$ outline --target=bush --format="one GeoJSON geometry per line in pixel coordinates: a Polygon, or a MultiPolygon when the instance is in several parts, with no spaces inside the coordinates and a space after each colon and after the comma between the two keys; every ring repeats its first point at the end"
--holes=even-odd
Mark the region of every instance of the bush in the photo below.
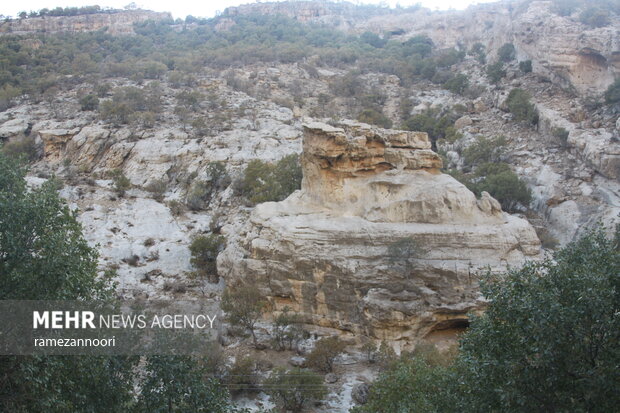
{"type": "Polygon", "coordinates": [[[503,77],[506,76],[506,72],[501,61],[499,61],[487,67],[486,73],[489,78],[491,82],[496,84],[500,82],[503,77]]]}
{"type": "Polygon", "coordinates": [[[206,168],[207,178],[206,180],[197,180],[193,182],[186,196],[186,204],[190,210],[197,211],[204,209],[211,201],[218,191],[221,191],[227,188],[231,181],[230,177],[227,172],[224,163],[220,162],[210,162],[206,168]]]}
{"type": "Polygon", "coordinates": [[[212,282],[217,282],[219,279],[217,271],[216,260],[220,252],[224,249],[225,243],[225,237],[218,235],[212,234],[207,236],[197,236],[192,242],[189,247],[191,254],[191,264],[197,268],[201,276],[206,276],[212,282]]]}
{"type": "Polygon", "coordinates": [[[322,377],[310,371],[304,369],[296,368],[289,370],[279,368],[274,370],[269,378],[263,385],[265,391],[281,409],[297,413],[302,411],[305,406],[321,401],[326,397],[327,393],[322,377]]]}
{"type": "Polygon", "coordinates": [[[80,106],[82,111],[90,111],[97,110],[99,105],[99,99],[96,95],[90,94],[88,94],[79,99],[80,106]]]}
{"type": "Polygon", "coordinates": [[[392,125],[392,121],[388,118],[382,113],[375,109],[365,109],[357,115],[357,120],[361,122],[379,126],[383,128],[390,128],[392,125]]]}
{"type": "Polygon", "coordinates": [[[464,149],[463,156],[465,164],[470,167],[485,163],[495,163],[499,162],[506,151],[506,138],[503,136],[498,136],[493,138],[489,138],[482,136],[478,136],[474,142],[464,149]]]}
{"type": "Polygon", "coordinates": [[[339,354],[343,352],[346,346],[344,342],[340,341],[337,337],[321,338],[315,345],[312,351],[308,354],[307,361],[308,366],[322,372],[328,373],[332,372],[334,360],[339,354]]]}
{"type": "Polygon", "coordinates": [[[452,92],[461,95],[465,92],[469,85],[469,80],[467,76],[463,74],[458,74],[447,81],[443,85],[443,87],[452,92]]]}
{"type": "Polygon", "coordinates": [[[113,188],[117,195],[121,197],[123,196],[127,190],[131,188],[131,183],[129,179],[125,176],[121,170],[115,169],[109,173],[112,179],[113,183],[113,188]]]}
{"type": "Polygon", "coordinates": [[[1,146],[2,153],[10,158],[18,159],[20,158],[30,162],[36,160],[37,156],[37,148],[34,137],[30,136],[19,135],[14,137],[8,142],[1,146]]]}
{"type": "Polygon", "coordinates": [[[228,372],[225,382],[227,387],[232,394],[238,394],[245,391],[250,392],[254,392],[259,390],[259,377],[255,368],[256,362],[250,357],[237,357],[233,365],[228,372]]]}
{"type": "Polygon", "coordinates": [[[604,95],[605,99],[606,104],[614,104],[620,102],[620,78],[617,78],[613,84],[609,86],[604,95]]]}
{"type": "Polygon", "coordinates": [[[516,51],[514,45],[511,43],[507,43],[503,45],[498,49],[498,57],[499,61],[504,62],[509,62],[515,59],[516,55],[516,51]]]}
{"type": "Polygon", "coordinates": [[[367,403],[363,406],[352,408],[350,413],[401,412],[421,412],[455,411],[444,401],[450,378],[449,374],[450,370],[442,366],[433,364],[422,356],[413,356],[405,355],[396,362],[392,363],[387,370],[381,374],[375,382],[371,385],[367,403]],[[445,410],[437,409],[440,406],[449,408],[445,410]]]}
{"type": "Polygon", "coordinates": [[[5,110],[12,106],[14,100],[22,94],[22,91],[18,88],[9,84],[4,84],[0,89],[0,112],[5,110]]]}
{"type": "Polygon", "coordinates": [[[255,326],[267,306],[267,302],[255,285],[249,283],[244,285],[240,285],[235,288],[227,287],[222,296],[221,305],[222,310],[227,313],[227,320],[234,326],[243,328],[249,330],[252,336],[254,345],[257,346],[257,339],[255,333],[255,326]]]}
{"type": "Polygon", "coordinates": [[[484,191],[488,192],[492,196],[499,202],[504,210],[515,213],[517,205],[521,204],[527,208],[531,200],[531,192],[524,182],[513,172],[509,170],[487,175],[475,184],[475,192],[479,194],[484,191]]]}
{"type": "Polygon", "coordinates": [[[524,90],[519,88],[516,88],[511,90],[507,98],[506,103],[508,109],[513,115],[515,120],[519,121],[523,121],[534,125],[538,123],[538,114],[534,105],[530,101],[530,94],[524,90]]]}
{"type": "Polygon", "coordinates": [[[282,351],[287,349],[292,350],[297,347],[298,343],[303,339],[305,332],[301,323],[301,319],[298,314],[291,313],[289,308],[285,307],[282,312],[274,319],[273,332],[273,343],[275,350],[282,351]]]}
{"type": "Polygon", "coordinates": [[[557,128],[557,127],[552,129],[552,135],[557,138],[560,142],[561,146],[566,146],[569,134],[569,131],[564,128],[557,128]]]}
{"type": "Polygon", "coordinates": [[[402,128],[406,130],[427,132],[434,147],[439,139],[444,139],[451,141],[458,139],[460,135],[453,126],[455,121],[459,116],[451,111],[444,111],[429,109],[423,113],[417,114],[409,118],[403,123],[402,128]]]}
{"type": "Polygon", "coordinates": [[[601,8],[595,7],[588,7],[581,12],[579,16],[579,20],[584,24],[594,28],[604,27],[610,24],[609,11],[601,8]]]}
{"type": "Polygon", "coordinates": [[[282,201],[293,192],[301,187],[302,173],[298,155],[293,154],[280,159],[275,165],[258,160],[254,160],[249,163],[239,184],[239,193],[244,196],[253,204],[271,201],[282,201]]]}
{"type": "Polygon", "coordinates": [[[162,200],[167,188],[167,182],[162,179],[157,179],[159,180],[154,180],[149,183],[145,188],[148,192],[150,192],[155,200],[160,201],[162,200]]]}
{"type": "Polygon", "coordinates": [[[469,53],[471,55],[475,58],[477,62],[481,64],[485,64],[486,62],[486,56],[484,44],[477,42],[472,47],[469,53]]]}
{"type": "Polygon", "coordinates": [[[527,60],[519,62],[519,66],[520,70],[524,73],[528,73],[532,72],[532,61],[530,60],[527,60]]]}

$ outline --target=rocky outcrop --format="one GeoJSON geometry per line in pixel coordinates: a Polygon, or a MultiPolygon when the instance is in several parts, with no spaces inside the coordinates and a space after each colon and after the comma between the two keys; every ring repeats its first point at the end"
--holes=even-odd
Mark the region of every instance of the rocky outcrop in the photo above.
{"type": "Polygon", "coordinates": [[[533,229],[525,220],[503,213],[497,201],[487,194],[480,199],[451,177],[440,172],[441,160],[431,149],[426,133],[385,130],[354,122],[343,122],[335,127],[321,123],[305,123],[302,162],[304,176],[301,189],[282,202],[258,204],[244,230],[225,226],[230,243],[218,259],[218,267],[229,283],[253,279],[268,298],[276,311],[289,307],[301,313],[307,322],[370,335],[381,339],[414,341],[440,329],[462,326],[468,312],[480,308],[483,302],[477,290],[476,271],[484,267],[497,271],[539,255],[539,242],[533,229]]]}
{"type": "Polygon", "coordinates": [[[11,20],[0,22],[0,34],[54,33],[61,32],[84,32],[95,31],[106,29],[106,33],[115,35],[128,34],[134,34],[133,27],[134,23],[149,20],[172,20],[171,13],[163,13],[144,10],[132,10],[130,11],[119,11],[105,12],[73,16],[50,16],[11,20]]]}
{"type": "Polygon", "coordinates": [[[583,96],[601,95],[620,72],[620,32],[618,18],[612,16],[610,25],[599,28],[591,28],[579,22],[576,16],[563,17],[551,12],[552,2],[536,0],[532,1],[508,1],[472,6],[463,11],[432,12],[426,8],[393,9],[368,7],[363,14],[352,3],[303,2],[261,3],[226,9],[224,15],[232,16],[242,14],[260,13],[269,15],[280,14],[305,22],[320,23],[358,34],[369,31],[382,35],[390,33],[405,39],[418,35],[428,35],[438,49],[455,47],[467,50],[474,44],[480,42],[485,46],[490,62],[496,57],[496,52],[504,43],[514,43],[519,60],[532,60],[534,71],[565,87],[572,88],[583,96]]]}

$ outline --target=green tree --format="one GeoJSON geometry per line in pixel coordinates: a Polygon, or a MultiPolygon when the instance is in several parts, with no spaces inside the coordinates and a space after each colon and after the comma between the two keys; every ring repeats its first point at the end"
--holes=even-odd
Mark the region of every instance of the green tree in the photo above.
{"type": "Polygon", "coordinates": [[[525,183],[513,172],[508,167],[507,169],[498,173],[493,173],[486,176],[474,184],[474,192],[479,194],[485,191],[499,201],[503,209],[510,212],[516,211],[516,207],[520,204],[527,208],[531,201],[531,192],[525,183]]]}
{"type": "Polygon", "coordinates": [[[250,283],[238,286],[234,288],[227,287],[222,296],[221,305],[222,310],[227,313],[227,320],[234,325],[249,330],[252,336],[254,345],[257,346],[257,338],[255,332],[255,327],[267,305],[267,302],[255,285],[250,283]]]}
{"type": "Polygon", "coordinates": [[[514,45],[511,43],[507,43],[503,45],[498,49],[498,57],[500,61],[505,62],[509,62],[515,59],[516,55],[516,51],[514,45]]]}
{"type": "Polygon", "coordinates": [[[315,345],[312,351],[308,354],[307,361],[307,365],[321,372],[330,373],[333,369],[333,364],[336,357],[343,352],[346,346],[345,343],[338,339],[338,337],[334,336],[320,339],[315,345]]]}
{"type": "Polygon", "coordinates": [[[520,121],[524,121],[534,125],[538,123],[538,114],[536,108],[530,101],[531,98],[528,92],[519,88],[513,88],[510,92],[506,100],[507,109],[513,114],[515,120],[520,121]]]}
{"type": "Polygon", "coordinates": [[[138,402],[138,412],[153,412],[170,413],[174,412],[219,413],[230,413],[231,409],[227,392],[216,380],[207,378],[209,361],[204,358],[185,356],[149,356],[144,367],[145,377],[138,402]]]}
{"type": "Polygon", "coordinates": [[[258,160],[251,160],[246,168],[242,179],[239,184],[240,193],[247,197],[249,201],[255,204],[263,202],[284,200],[289,195],[301,186],[302,173],[298,155],[293,154],[280,159],[275,165],[258,160]]]}
{"type": "Polygon", "coordinates": [[[446,403],[446,393],[450,388],[448,368],[440,365],[434,365],[424,357],[405,355],[390,365],[371,386],[367,404],[350,409],[350,413],[371,413],[416,412],[424,413],[447,412],[453,411],[446,403]]]}
{"type": "Polygon", "coordinates": [[[96,95],[90,94],[88,94],[82,97],[81,97],[79,101],[80,105],[82,111],[92,111],[97,109],[99,105],[99,99],[96,95]]]}
{"type": "MultiPolygon", "coordinates": [[[[97,252],[87,245],[75,215],[58,196],[53,182],[49,181],[39,188],[27,189],[25,179],[26,170],[15,160],[0,154],[0,300],[55,300],[104,299],[110,297],[111,291],[108,279],[97,277],[97,252]]],[[[105,412],[126,410],[132,400],[134,358],[120,357],[65,356],[0,356],[0,410],[8,412],[105,412]]]]}
{"type": "Polygon", "coordinates": [[[506,76],[506,70],[505,72],[503,62],[499,61],[493,64],[492,64],[487,67],[486,73],[492,83],[496,84],[500,82],[503,77],[506,76]]]}
{"type": "Polygon", "coordinates": [[[323,378],[319,375],[308,370],[297,368],[286,370],[277,367],[272,373],[270,377],[264,382],[263,387],[266,391],[280,408],[297,413],[302,411],[304,407],[314,402],[318,402],[324,399],[327,394],[327,390],[323,382],[323,378]]]}
{"type": "Polygon", "coordinates": [[[207,236],[199,236],[195,238],[190,245],[191,258],[190,263],[195,266],[202,277],[208,277],[210,281],[215,282],[219,280],[216,263],[217,257],[224,248],[225,246],[225,239],[222,235],[211,234],[207,236]]]}
{"type": "Polygon", "coordinates": [[[609,86],[604,95],[606,104],[614,104],[620,102],[620,78],[617,78],[614,83],[609,86]]]}
{"type": "Polygon", "coordinates": [[[600,228],[590,232],[543,261],[532,262],[502,275],[487,275],[480,286],[490,305],[482,316],[473,318],[470,328],[462,340],[460,358],[463,387],[459,397],[464,401],[461,411],[516,412],[615,412],[620,402],[618,366],[620,362],[620,234],[617,230],[615,239],[607,238],[600,228]]]}

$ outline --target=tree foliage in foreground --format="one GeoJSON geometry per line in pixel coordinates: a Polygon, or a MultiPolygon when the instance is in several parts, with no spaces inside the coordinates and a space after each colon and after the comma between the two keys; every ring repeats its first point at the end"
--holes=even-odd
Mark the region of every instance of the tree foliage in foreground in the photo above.
{"type": "MultiPolygon", "coordinates": [[[[214,382],[205,379],[202,364],[190,358],[150,357],[146,359],[146,380],[137,373],[138,357],[114,356],[0,356],[0,411],[18,413],[44,412],[49,413],[83,412],[94,413],[127,412],[229,412],[228,394],[214,382]],[[137,403],[134,392],[136,384],[143,390],[137,403]]],[[[39,188],[28,189],[24,178],[26,171],[17,161],[8,158],[0,152],[0,299],[49,300],[108,299],[113,291],[109,279],[97,278],[97,252],[87,244],[75,215],[58,196],[52,181],[39,188]]]]}
{"type": "Polygon", "coordinates": [[[427,362],[419,359],[403,360],[389,368],[372,387],[368,405],[352,410],[357,413],[384,412],[585,412],[613,412],[620,403],[620,278],[620,236],[617,231],[614,239],[606,237],[601,228],[587,234],[543,261],[530,263],[501,275],[488,275],[482,284],[482,292],[490,302],[483,316],[473,318],[470,329],[462,338],[459,356],[451,367],[430,368],[427,362]]]}

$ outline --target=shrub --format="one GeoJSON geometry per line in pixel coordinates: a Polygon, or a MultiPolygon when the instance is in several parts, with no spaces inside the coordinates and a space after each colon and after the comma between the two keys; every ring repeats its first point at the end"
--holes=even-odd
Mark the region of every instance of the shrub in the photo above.
{"type": "Polygon", "coordinates": [[[218,235],[213,234],[206,236],[197,236],[192,242],[189,247],[191,254],[191,264],[197,268],[201,276],[206,276],[212,282],[218,282],[218,278],[216,262],[218,254],[224,249],[225,243],[225,237],[218,235]]]}
{"type": "Polygon", "coordinates": [[[124,195],[127,190],[131,188],[131,183],[129,179],[125,176],[121,170],[115,169],[109,173],[112,179],[113,183],[113,188],[117,195],[121,197],[124,195]]]}
{"type": "Polygon", "coordinates": [[[459,138],[460,135],[453,126],[454,122],[458,117],[458,115],[451,111],[442,111],[433,109],[429,109],[423,113],[417,114],[409,118],[403,123],[402,128],[406,130],[427,132],[434,147],[438,139],[445,139],[449,141],[453,141],[459,138]]]}
{"type": "Polygon", "coordinates": [[[249,330],[252,336],[254,345],[257,346],[257,339],[255,333],[255,326],[267,305],[266,301],[256,286],[251,284],[240,285],[235,288],[227,287],[222,296],[221,305],[222,310],[227,313],[227,320],[234,326],[240,327],[249,330]]]}
{"type": "Polygon", "coordinates": [[[503,63],[500,61],[488,66],[486,72],[486,73],[489,78],[491,82],[496,84],[500,82],[503,77],[506,76],[506,72],[503,67],[503,63]]]}
{"type": "Polygon", "coordinates": [[[484,44],[477,42],[472,47],[469,53],[471,55],[475,58],[477,62],[481,64],[485,64],[486,62],[486,56],[484,44]]]}
{"type": "Polygon", "coordinates": [[[167,205],[173,216],[180,216],[184,211],[184,207],[183,203],[182,203],[177,200],[172,200],[167,203],[167,205]]]}
{"type": "Polygon", "coordinates": [[[259,391],[259,377],[255,368],[256,362],[250,357],[237,357],[233,365],[228,372],[225,379],[226,386],[230,390],[231,394],[238,394],[247,391],[259,391]]]}
{"type": "Polygon", "coordinates": [[[564,128],[558,127],[552,129],[552,135],[557,138],[562,146],[566,146],[569,134],[569,131],[564,128]]]}
{"type": "Polygon", "coordinates": [[[239,192],[254,204],[271,201],[281,201],[287,197],[301,186],[302,173],[298,155],[293,154],[280,159],[275,165],[258,160],[254,160],[249,163],[239,184],[239,192]]]}
{"type": "Polygon", "coordinates": [[[470,167],[478,165],[483,163],[498,162],[500,161],[506,150],[506,138],[503,136],[498,136],[493,138],[489,138],[482,136],[478,136],[475,141],[466,148],[463,152],[463,156],[465,164],[470,167]]]}
{"type": "Polygon", "coordinates": [[[509,62],[515,59],[516,55],[516,51],[514,45],[511,43],[507,43],[503,45],[498,49],[498,59],[502,62],[509,62]]]}
{"type": "Polygon", "coordinates": [[[538,124],[538,114],[534,105],[530,101],[530,94],[524,90],[519,88],[516,88],[511,90],[507,98],[506,103],[508,109],[513,115],[515,120],[520,121],[524,121],[530,124],[538,124]]]}
{"type": "Polygon", "coordinates": [[[160,201],[162,200],[167,188],[167,182],[162,179],[158,179],[150,182],[145,188],[149,192],[150,192],[155,200],[160,201]]]}
{"type": "Polygon", "coordinates": [[[443,87],[452,92],[461,95],[465,92],[469,85],[469,80],[467,76],[463,74],[458,74],[447,81],[443,85],[443,87]]]}
{"type": "Polygon", "coordinates": [[[520,70],[524,73],[528,73],[532,72],[532,61],[530,60],[527,60],[519,62],[519,66],[520,70]]]}
{"type": "Polygon", "coordinates": [[[620,102],[620,78],[619,78],[615,80],[613,84],[609,86],[604,95],[606,104],[614,104],[620,102]]]}
{"type": "Polygon", "coordinates": [[[18,88],[9,84],[4,84],[0,89],[0,111],[4,111],[10,107],[11,107],[15,99],[21,95],[22,91],[18,88]]]}
{"type": "Polygon", "coordinates": [[[594,28],[604,27],[610,24],[609,11],[601,8],[595,7],[588,7],[582,11],[579,16],[579,20],[584,24],[594,28]]]}
{"type": "Polygon", "coordinates": [[[374,342],[370,341],[368,341],[362,345],[361,350],[365,357],[366,357],[366,361],[369,363],[374,363],[376,360],[378,349],[374,342]]]}
{"type": "Polygon", "coordinates": [[[79,99],[80,106],[82,111],[90,111],[97,110],[99,105],[99,99],[96,95],[90,94],[88,94],[79,99]]]}
{"type": "Polygon", "coordinates": [[[190,210],[198,211],[204,209],[211,201],[217,192],[226,189],[231,181],[225,166],[222,162],[210,162],[206,168],[207,178],[206,180],[197,180],[193,182],[186,196],[186,204],[190,210]]]}
{"type": "Polygon", "coordinates": [[[327,390],[323,382],[323,377],[308,370],[297,368],[286,370],[282,368],[277,368],[272,373],[270,377],[264,382],[263,387],[267,393],[281,409],[296,413],[300,412],[307,406],[314,403],[322,401],[327,395],[327,390]]]}
{"type": "Polygon", "coordinates": [[[292,351],[303,338],[305,332],[301,324],[301,319],[298,314],[291,313],[289,308],[285,307],[282,312],[274,319],[273,334],[273,340],[274,348],[278,351],[282,351],[288,349],[292,351]]]}
{"type": "Polygon", "coordinates": [[[499,201],[503,209],[510,212],[514,212],[518,204],[528,207],[531,200],[531,193],[524,182],[512,171],[504,171],[499,173],[487,175],[480,181],[475,184],[476,192],[479,193],[486,191],[498,201],[499,201]]]}
{"type": "Polygon", "coordinates": [[[19,135],[14,137],[8,142],[1,146],[2,153],[8,157],[16,159],[21,158],[29,162],[36,160],[37,156],[37,148],[34,137],[30,136],[19,135]]]}
{"type": "Polygon", "coordinates": [[[371,385],[367,404],[351,409],[351,413],[400,412],[423,412],[454,411],[454,406],[446,406],[447,410],[436,409],[443,405],[446,391],[449,387],[449,369],[439,365],[435,365],[422,356],[413,356],[405,355],[392,364],[381,374],[375,382],[371,385]]]}
{"type": "Polygon", "coordinates": [[[365,109],[357,115],[357,119],[358,121],[379,126],[383,128],[390,128],[392,125],[392,121],[388,118],[382,113],[375,109],[365,109]]]}
{"type": "Polygon", "coordinates": [[[308,366],[322,372],[328,373],[333,370],[333,364],[336,357],[343,352],[346,346],[344,342],[340,341],[338,337],[332,336],[334,337],[322,338],[316,343],[312,351],[308,354],[307,361],[308,366]]]}

